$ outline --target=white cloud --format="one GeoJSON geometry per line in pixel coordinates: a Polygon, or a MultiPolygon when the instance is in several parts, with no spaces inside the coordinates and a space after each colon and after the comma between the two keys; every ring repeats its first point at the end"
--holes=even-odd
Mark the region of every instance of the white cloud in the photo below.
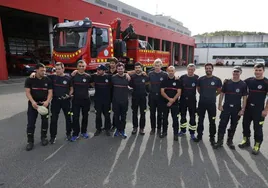
{"type": "Polygon", "coordinates": [[[158,4],[158,13],[164,13],[165,15],[169,15],[178,20],[182,22],[188,28],[192,31],[192,35],[199,34],[197,33],[211,32],[219,30],[232,30],[247,31],[268,32],[268,25],[266,22],[267,14],[266,16],[268,1],[266,0],[257,0],[253,1],[249,0],[226,0],[222,1],[218,0],[120,0],[123,2],[152,14],[156,14],[156,4],[158,4]]]}

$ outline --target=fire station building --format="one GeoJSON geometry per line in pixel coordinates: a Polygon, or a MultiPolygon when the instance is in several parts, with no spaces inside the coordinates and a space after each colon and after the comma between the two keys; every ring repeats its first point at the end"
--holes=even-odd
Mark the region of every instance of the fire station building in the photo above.
{"type": "Polygon", "coordinates": [[[195,41],[191,34],[190,30],[180,22],[170,17],[159,15],[152,15],[121,2],[116,0],[112,1],[104,0],[38,0],[0,0],[0,80],[7,80],[9,76],[13,74],[14,68],[18,67],[25,66],[25,62],[32,64],[36,63],[36,60],[43,60],[40,62],[51,62],[51,55],[53,51],[53,28],[55,24],[69,20],[80,20],[86,17],[95,22],[107,24],[111,23],[116,18],[120,18],[122,22],[121,26],[124,30],[131,22],[140,40],[145,40],[156,50],[169,51],[171,55],[170,59],[172,64],[176,64],[181,62],[192,63],[194,58],[194,51],[195,41]]]}

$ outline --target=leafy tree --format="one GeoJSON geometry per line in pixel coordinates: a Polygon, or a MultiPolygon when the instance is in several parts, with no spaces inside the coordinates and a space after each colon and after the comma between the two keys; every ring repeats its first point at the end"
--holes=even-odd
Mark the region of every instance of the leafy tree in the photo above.
{"type": "Polygon", "coordinates": [[[222,31],[217,31],[208,33],[208,32],[202,34],[198,34],[194,36],[209,36],[207,37],[216,36],[235,36],[250,35],[264,35],[268,34],[268,33],[261,32],[257,32],[241,31],[231,31],[226,30],[222,31]]]}

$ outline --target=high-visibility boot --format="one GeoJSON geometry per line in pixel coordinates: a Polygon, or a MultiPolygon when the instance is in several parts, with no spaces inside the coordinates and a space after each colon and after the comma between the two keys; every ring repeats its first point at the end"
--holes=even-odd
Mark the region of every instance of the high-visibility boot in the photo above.
{"type": "Polygon", "coordinates": [[[238,145],[239,148],[243,148],[250,147],[250,138],[248,137],[243,137],[243,138],[242,142],[238,145]]]}
{"type": "Polygon", "coordinates": [[[258,155],[260,150],[260,145],[262,145],[258,142],[255,142],[254,149],[253,147],[252,154],[257,155],[258,155]]]}

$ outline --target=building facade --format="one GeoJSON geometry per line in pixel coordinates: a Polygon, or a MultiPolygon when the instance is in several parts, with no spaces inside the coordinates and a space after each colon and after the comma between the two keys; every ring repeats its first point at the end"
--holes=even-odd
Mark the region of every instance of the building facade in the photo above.
{"type": "Polygon", "coordinates": [[[216,63],[217,60],[229,61],[235,61],[235,64],[241,64],[246,59],[258,59],[256,58],[264,59],[268,59],[268,35],[245,35],[243,36],[223,36],[205,37],[199,36],[195,37],[196,42],[195,55],[195,59],[198,64],[203,64],[209,62],[216,63]]]}
{"type": "Polygon", "coordinates": [[[193,62],[195,41],[191,34],[190,30],[184,26],[181,22],[170,17],[159,15],[152,15],[121,2],[117,0],[70,0],[66,1],[62,0],[48,0],[44,1],[26,0],[21,1],[15,0],[0,0],[0,80],[8,78],[7,66],[10,64],[6,59],[6,54],[22,55],[29,51],[33,51],[41,47],[49,47],[52,53],[53,45],[53,40],[52,29],[55,24],[67,20],[80,20],[89,17],[91,21],[107,24],[111,23],[116,18],[120,18],[122,22],[121,26],[124,31],[131,22],[140,39],[148,41],[155,50],[169,51],[171,54],[171,58],[172,63],[184,60],[187,63],[193,62]]]}

